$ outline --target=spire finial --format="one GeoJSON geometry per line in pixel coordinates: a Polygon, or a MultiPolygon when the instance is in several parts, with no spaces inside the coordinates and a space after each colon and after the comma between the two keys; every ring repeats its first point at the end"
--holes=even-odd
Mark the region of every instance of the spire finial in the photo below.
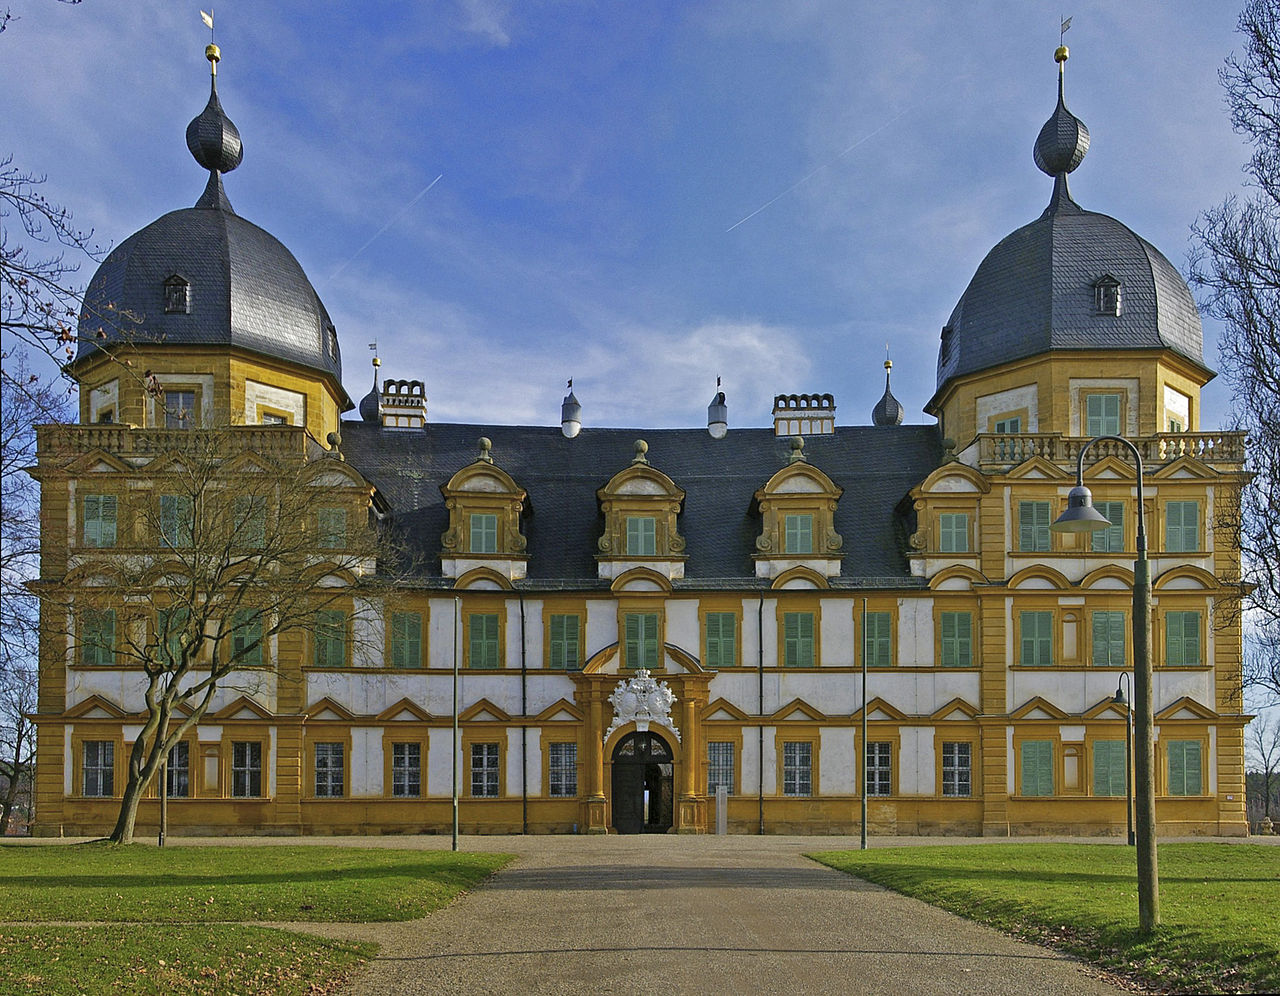
{"type": "Polygon", "coordinates": [[[634,444],[634,456],[632,462],[634,464],[640,464],[647,465],[648,461],[646,456],[648,449],[648,445],[646,441],[642,439],[637,439],[634,444]]]}
{"type": "MultiPolygon", "coordinates": [[[[1054,57],[1058,67],[1058,97],[1055,111],[1040,130],[1034,145],[1034,161],[1039,169],[1056,180],[1054,203],[1059,203],[1058,188],[1069,198],[1069,193],[1065,189],[1065,177],[1080,165],[1089,147],[1090,139],[1088,128],[1066,108],[1064,96],[1064,67],[1070,53],[1064,44],[1055,51],[1054,57]]],[[[1062,21],[1062,33],[1070,26],[1070,17],[1062,21]]]]}
{"type": "Polygon", "coordinates": [[[892,366],[892,360],[888,358],[888,344],[886,344],[886,358],[884,362],[886,377],[885,388],[883,396],[873,408],[872,417],[873,424],[877,426],[888,426],[901,424],[904,420],[905,412],[901,404],[893,395],[890,388],[890,381],[892,366]]]}
{"type": "Polygon", "coordinates": [[[220,49],[214,42],[214,19],[212,5],[209,12],[200,11],[202,21],[210,29],[210,44],[206,47],[205,54],[211,66],[211,76],[216,78],[217,64],[220,60],[220,49]]]}
{"type": "MultiPolygon", "coordinates": [[[[212,69],[210,96],[205,109],[188,124],[186,132],[187,145],[192,155],[201,166],[210,171],[210,177],[205,192],[197,202],[196,207],[215,208],[231,212],[231,206],[222,188],[221,174],[232,171],[242,162],[243,146],[238,130],[222,109],[216,89],[216,68],[221,55],[217,45],[211,43],[205,50],[212,69]]],[[[212,14],[201,11],[202,18],[212,31],[212,14]]]]}

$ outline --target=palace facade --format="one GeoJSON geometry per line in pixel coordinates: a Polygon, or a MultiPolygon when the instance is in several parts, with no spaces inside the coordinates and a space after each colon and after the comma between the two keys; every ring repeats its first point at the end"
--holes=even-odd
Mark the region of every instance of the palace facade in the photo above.
{"type": "MultiPolygon", "coordinates": [[[[1243,480],[1243,436],[1201,430],[1199,392],[1208,379],[1199,316],[1185,282],[1160,252],[1116,220],[1078,206],[1066,182],[1088,148],[1088,131],[1063,104],[1060,61],[1058,106],[1035,142],[1035,162],[1053,180],[1049,206],[989,252],[942,330],[931,425],[907,425],[888,384],[869,425],[839,425],[830,395],[779,395],[770,428],[728,428],[724,395],[712,399],[707,429],[586,428],[571,391],[557,427],[432,423],[421,381],[377,379],[351,419],[336,330],[297,261],[276,239],[233,212],[221,178],[241,160],[240,137],[213,94],[187,137],[210,182],[196,206],[171,212],[122,242],[93,277],[72,370],[80,385],[80,424],[41,429],[43,635],[38,723],[37,833],[101,834],[116,820],[129,747],[144,723],[141,672],[117,647],[139,615],[112,608],[103,566],[154,580],[156,614],[174,578],[164,565],[182,530],[145,530],[130,505],[178,515],[166,492],[185,439],[224,423],[229,467],[315,464],[317,557],[368,518],[415,550],[412,572],[333,570],[343,599],[246,655],[168,761],[171,833],[447,833],[456,784],[464,833],[714,831],[719,794],[730,833],[855,833],[865,794],[872,834],[1123,834],[1126,823],[1126,709],[1116,689],[1132,666],[1131,614],[1137,490],[1134,464],[1113,444],[1092,447],[1084,475],[1111,527],[1087,536],[1054,533],[1082,446],[1094,435],[1122,434],[1143,453],[1154,594],[1157,819],[1161,833],[1245,834],[1237,549],[1224,522],[1243,480]],[[92,589],[94,611],[73,608],[92,589]]],[[[154,789],[138,810],[140,830],[159,817],[154,789]]]]}

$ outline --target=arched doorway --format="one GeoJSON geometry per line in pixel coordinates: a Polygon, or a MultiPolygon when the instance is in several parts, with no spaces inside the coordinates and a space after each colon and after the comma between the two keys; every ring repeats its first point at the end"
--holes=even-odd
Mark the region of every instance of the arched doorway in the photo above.
{"type": "Polygon", "coordinates": [[[670,747],[662,737],[652,732],[634,732],[624,737],[614,749],[612,757],[612,800],[613,826],[620,833],[664,833],[672,827],[674,814],[674,786],[673,755],[670,747]]]}

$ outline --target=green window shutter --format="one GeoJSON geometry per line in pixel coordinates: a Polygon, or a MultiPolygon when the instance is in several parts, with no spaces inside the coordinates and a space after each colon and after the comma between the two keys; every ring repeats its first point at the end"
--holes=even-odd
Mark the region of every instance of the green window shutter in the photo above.
{"type": "Polygon", "coordinates": [[[1200,640],[1200,613],[1193,611],[1171,611],[1166,614],[1166,631],[1165,664],[1169,666],[1196,666],[1202,664],[1200,640]]]}
{"type": "Polygon", "coordinates": [[[1053,617],[1051,612],[1043,611],[1025,611],[1020,613],[1021,649],[1019,663],[1024,666],[1048,666],[1053,663],[1052,650],[1053,617]]]}
{"type": "Polygon", "coordinates": [[[189,497],[176,495],[161,495],[160,500],[160,521],[162,542],[171,547],[190,547],[193,541],[193,525],[192,502],[189,497]]]}
{"type": "Polygon", "coordinates": [[[814,517],[810,514],[787,514],[785,518],[784,552],[794,554],[809,554],[813,552],[812,526],[814,517]]]}
{"type": "Polygon", "coordinates": [[[940,552],[963,553],[969,550],[968,534],[969,524],[969,516],[965,513],[941,513],[940,518],[940,552]]]}
{"type": "Polygon", "coordinates": [[[1199,503],[1195,501],[1170,501],[1165,506],[1166,516],[1165,547],[1167,552],[1195,552],[1200,549],[1199,526],[1199,503]]]}
{"type": "Polygon", "coordinates": [[[113,495],[86,495],[84,502],[84,544],[89,547],[102,548],[115,547],[117,540],[117,497],[113,495]]]}
{"type": "Polygon", "coordinates": [[[649,516],[627,516],[626,521],[626,542],[627,556],[656,556],[656,518],[649,516]]]}
{"type": "Polygon", "coordinates": [[[659,666],[658,625],[658,614],[645,614],[641,617],[643,632],[643,659],[645,668],[654,669],[659,666]]]}
{"type": "Polygon", "coordinates": [[[240,496],[235,499],[233,505],[234,526],[236,542],[243,547],[256,549],[265,546],[266,526],[266,503],[264,498],[255,496],[240,496]]]}
{"type": "Polygon", "coordinates": [[[1118,796],[1126,794],[1127,762],[1124,741],[1095,741],[1093,745],[1093,795],[1098,796],[1118,796]]]}
{"type": "Polygon", "coordinates": [[[490,554],[498,552],[497,536],[498,532],[498,518],[496,514],[484,513],[470,514],[470,553],[490,554]]]}
{"type": "Polygon", "coordinates": [[[629,613],[624,616],[624,626],[625,666],[633,668],[641,666],[641,617],[637,614],[629,613]]]}
{"type": "Polygon", "coordinates": [[[470,649],[469,664],[472,668],[495,669],[499,667],[500,661],[499,630],[499,615],[488,613],[474,613],[468,616],[468,633],[470,649]]]}
{"type": "Polygon", "coordinates": [[[1111,526],[1091,534],[1091,549],[1096,552],[1119,552],[1124,549],[1123,530],[1124,502],[1115,501],[1094,502],[1094,508],[1111,522],[1111,526]]]}
{"type": "Polygon", "coordinates": [[[1017,434],[1021,432],[1021,417],[1015,416],[1010,418],[1002,420],[998,420],[994,423],[992,431],[997,434],[1017,434]]]}
{"type": "Polygon", "coordinates": [[[1053,762],[1052,741],[1024,741],[1021,746],[1021,795],[1026,796],[1053,796],[1053,762]]]}
{"type": "Polygon", "coordinates": [[[1087,414],[1087,436],[1107,435],[1118,435],[1120,430],[1120,394],[1090,394],[1086,398],[1087,414]]]}
{"type": "Polygon", "coordinates": [[[1043,552],[1050,550],[1050,506],[1049,502],[1031,501],[1019,502],[1019,550],[1025,552],[1043,552]]]}
{"type": "Polygon", "coordinates": [[[1125,613],[1117,611],[1094,611],[1092,615],[1091,623],[1092,635],[1092,663],[1097,666],[1123,666],[1125,662],[1125,613]]]}
{"type": "Polygon", "coordinates": [[[347,529],[347,513],[345,508],[322,508],[317,510],[317,542],[320,547],[328,549],[337,549],[345,546],[347,529]]]}
{"type": "Polygon", "coordinates": [[[346,612],[339,610],[319,610],[316,614],[314,636],[314,666],[326,668],[344,667],[346,663],[346,635],[347,623],[346,612]]]}
{"type": "Polygon", "coordinates": [[[942,665],[948,667],[972,667],[972,614],[967,612],[942,612],[941,617],[941,635],[942,665]]]}
{"type": "Polygon", "coordinates": [[[157,657],[163,663],[171,667],[183,664],[183,643],[186,636],[185,630],[190,620],[190,611],[184,607],[174,609],[162,609],[157,612],[157,657]]]}
{"type": "Polygon", "coordinates": [[[392,612],[391,665],[395,668],[420,668],[422,664],[422,618],[420,613],[412,612],[392,612]]]}
{"type": "Polygon", "coordinates": [[[805,612],[784,613],[784,666],[799,667],[812,667],[814,663],[814,614],[805,612]]]}
{"type": "Polygon", "coordinates": [[[237,665],[252,666],[260,666],[263,660],[262,647],[263,638],[261,613],[254,610],[237,610],[233,615],[233,622],[231,639],[233,660],[237,665]]]}
{"type": "Polygon", "coordinates": [[[1197,739],[1187,741],[1170,741],[1168,750],[1169,764],[1169,794],[1177,796],[1193,796],[1202,794],[1202,744],[1197,739]]]}
{"type": "Polygon", "coordinates": [[[892,614],[887,612],[872,612],[865,615],[866,622],[864,632],[864,654],[868,667],[888,667],[893,665],[892,648],[892,614]]]}
{"type": "Polygon", "coordinates": [[[88,666],[111,666],[115,663],[114,656],[116,615],[114,610],[97,610],[87,609],[82,612],[80,618],[80,664],[88,666]]]}
{"type": "Polygon", "coordinates": [[[578,615],[562,614],[550,615],[549,624],[550,630],[549,637],[550,667],[554,669],[567,670],[578,670],[581,666],[579,654],[579,633],[580,621],[578,615]]]}
{"type": "Polygon", "coordinates": [[[705,651],[704,662],[706,666],[716,668],[736,666],[736,615],[732,613],[707,613],[705,617],[705,651]]]}

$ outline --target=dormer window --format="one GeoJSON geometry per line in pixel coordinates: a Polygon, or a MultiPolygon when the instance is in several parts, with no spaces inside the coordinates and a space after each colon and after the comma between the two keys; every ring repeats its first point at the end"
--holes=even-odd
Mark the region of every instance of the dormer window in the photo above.
{"type": "Polygon", "coordinates": [[[1094,284],[1096,312],[1101,315],[1119,316],[1121,312],[1121,289],[1119,281],[1109,275],[1104,275],[1094,284]]]}
{"type": "Polygon", "coordinates": [[[820,470],[804,461],[800,439],[794,439],[792,462],[776,473],[755,495],[761,530],[754,555],[757,577],[776,578],[795,568],[803,568],[826,577],[839,575],[844,541],[834,528],[834,515],[842,490],[820,470]]]}
{"type": "Polygon", "coordinates": [[[510,581],[524,578],[527,568],[527,539],[521,532],[521,517],[525,510],[526,492],[504,471],[495,465],[490,454],[491,442],[481,438],[481,454],[477,460],[459,471],[441,488],[449,514],[449,527],[442,537],[441,563],[444,577],[460,579],[475,570],[500,575],[510,581]]]}
{"type": "Polygon", "coordinates": [[[685,493],[665,474],[650,465],[646,456],[648,446],[642,439],[635,442],[635,456],[630,465],[616,474],[597,493],[604,521],[596,552],[599,577],[607,579],[616,579],[628,571],[639,567],[662,574],[669,579],[683,577],[685,555],[685,538],[678,533],[678,519],[685,493]]]}
{"type": "Polygon", "coordinates": [[[166,279],[164,283],[164,312],[172,314],[185,314],[190,313],[190,283],[184,278],[176,274],[166,279]]]}

